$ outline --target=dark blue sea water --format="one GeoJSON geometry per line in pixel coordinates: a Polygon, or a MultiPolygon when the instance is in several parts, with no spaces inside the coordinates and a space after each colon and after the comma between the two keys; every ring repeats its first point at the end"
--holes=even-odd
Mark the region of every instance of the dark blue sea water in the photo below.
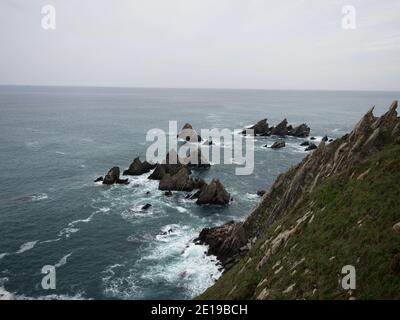
{"type": "Polygon", "coordinates": [[[196,128],[221,128],[238,129],[267,117],[270,124],[276,124],[285,117],[293,124],[308,123],[312,129],[311,135],[337,137],[349,132],[357,121],[372,105],[376,105],[376,113],[381,114],[400,93],[390,92],[283,91],[158,89],[14,87],[3,86],[0,90],[0,298],[46,298],[188,299],[202,292],[218,278],[220,272],[215,258],[206,256],[205,247],[193,245],[192,241],[203,227],[217,225],[232,219],[243,219],[258,200],[256,192],[271,185],[278,174],[297,163],[307,154],[299,145],[303,140],[293,138],[287,139],[287,146],[280,150],[265,149],[263,145],[272,143],[275,138],[257,138],[255,142],[255,171],[251,176],[234,176],[235,165],[214,165],[201,175],[208,181],[213,177],[219,177],[235,200],[227,208],[199,207],[185,198],[184,192],[167,199],[157,188],[157,182],[147,180],[147,175],[130,178],[130,185],[104,186],[93,182],[94,178],[104,174],[114,165],[125,169],[137,155],[144,157],[146,148],[150,144],[145,139],[146,132],[153,128],[168,129],[168,120],[177,120],[180,127],[188,121],[196,128]],[[56,290],[44,290],[41,286],[41,270],[44,265],[56,265],[56,290]],[[146,213],[136,210],[146,203],[152,204],[152,209],[146,213]],[[163,231],[173,229],[168,235],[163,235],[163,231]]]}

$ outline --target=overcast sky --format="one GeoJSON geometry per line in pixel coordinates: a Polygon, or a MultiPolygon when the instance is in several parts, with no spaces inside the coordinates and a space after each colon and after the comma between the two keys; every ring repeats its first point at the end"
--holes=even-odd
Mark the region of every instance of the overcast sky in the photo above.
{"type": "Polygon", "coordinates": [[[287,89],[321,89],[400,90],[400,0],[394,0],[227,0],[45,0],[0,0],[0,84],[161,87],[287,89]],[[42,5],[53,4],[56,10],[56,30],[44,30],[41,25],[42,16],[42,5]],[[342,5],[353,5],[356,10],[356,30],[346,30],[342,28],[342,5]]]}

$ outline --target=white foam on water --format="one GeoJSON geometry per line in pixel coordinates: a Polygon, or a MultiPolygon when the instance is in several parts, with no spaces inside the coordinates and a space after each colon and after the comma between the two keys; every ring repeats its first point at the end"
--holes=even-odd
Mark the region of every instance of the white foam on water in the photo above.
{"type": "Polygon", "coordinates": [[[245,193],[245,198],[250,199],[248,200],[253,200],[261,198],[256,194],[250,193],[245,193]]]}
{"type": "Polygon", "coordinates": [[[131,220],[132,218],[143,217],[149,217],[153,215],[153,211],[151,206],[149,209],[145,210],[142,209],[145,204],[146,203],[142,203],[142,204],[134,206],[127,210],[124,210],[121,214],[121,215],[124,219],[131,220]]]}
{"type": "Polygon", "coordinates": [[[74,226],[75,224],[82,223],[86,223],[90,222],[96,213],[99,213],[97,212],[93,212],[90,216],[85,219],[80,219],[73,221],[69,223],[69,226],[74,226]]]}
{"type": "Polygon", "coordinates": [[[123,299],[131,299],[137,297],[139,292],[139,289],[137,285],[137,275],[131,270],[127,275],[120,277],[116,275],[115,269],[123,266],[119,264],[115,264],[108,267],[104,272],[105,276],[102,278],[104,287],[104,294],[113,297],[123,299]]]}
{"type": "Polygon", "coordinates": [[[60,237],[65,236],[67,238],[69,238],[71,234],[78,232],[80,230],[79,228],[71,227],[67,227],[63,229],[59,232],[58,236],[60,237]]]}
{"type": "Polygon", "coordinates": [[[1,253],[0,256],[0,261],[2,259],[10,253],[1,253]]]}
{"type": "Polygon", "coordinates": [[[38,241],[39,240],[37,240],[33,241],[27,242],[21,245],[20,249],[15,252],[16,254],[20,254],[29,250],[30,250],[35,247],[35,246],[38,241]]]}
{"type": "Polygon", "coordinates": [[[42,244],[45,243],[49,243],[56,242],[62,239],[60,238],[55,238],[57,239],[52,239],[39,242],[42,244]]]}
{"type": "Polygon", "coordinates": [[[36,194],[31,196],[31,201],[39,201],[43,200],[48,199],[48,195],[45,193],[39,193],[41,194],[36,194]]]}
{"type": "Polygon", "coordinates": [[[62,257],[54,266],[57,268],[58,268],[66,264],[68,259],[72,254],[72,252],[62,257]]]}
{"type": "Polygon", "coordinates": [[[101,212],[105,213],[111,210],[107,207],[102,207],[88,216],[87,218],[83,219],[78,219],[73,221],[69,223],[67,227],[61,230],[58,235],[60,237],[64,236],[68,239],[71,234],[78,232],[80,229],[76,227],[77,224],[84,223],[88,223],[92,220],[95,215],[101,212]]]}
{"type": "Polygon", "coordinates": [[[182,213],[186,213],[188,210],[182,207],[178,206],[175,208],[179,211],[178,212],[182,213]]]}
{"type": "Polygon", "coordinates": [[[158,243],[152,249],[149,255],[143,257],[142,261],[151,260],[156,260],[158,264],[148,267],[142,275],[142,277],[155,282],[166,281],[176,286],[185,288],[187,296],[191,298],[201,293],[213,284],[220,277],[222,273],[220,269],[221,267],[215,256],[206,256],[207,247],[202,245],[197,245],[193,243],[193,239],[198,235],[198,231],[192,229],[188,226],[182,226],[175,224],[163,226],[161,234],[156,237],[158,243]]]}
{"type": "Polygon", "coordinates": [[[77,294],[72,296],[68,295],[58,294],[57,296],[56,294],[34,297],[32,297],[24,295],[17,294],[9,291],[4,287],[5,283],[10,279],[6,278],[0,278],[0,300],[85,300],[84,296],[80,293],[77,294]]]}
{"type": "Polygon", "coordinates": [[[104,276],[106,277],[103,277],[103,280],[108,279],[109,279],[114,275],[115,275],[114,269],[119,267],[123,267],[123,265],[121,264],[114,264],[107,267],[107,269],[103,272],[108,275],[104,276]]]}

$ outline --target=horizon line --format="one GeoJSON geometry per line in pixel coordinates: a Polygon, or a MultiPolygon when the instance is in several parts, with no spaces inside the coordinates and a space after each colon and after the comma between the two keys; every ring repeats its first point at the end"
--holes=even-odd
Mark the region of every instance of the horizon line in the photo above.
{"type": "Polygon", "coordinates": [[[0,87],[37,87],[60,88],[87,88],[92,89],[98,88],[111,89],[149,89],[172,90],[216,90],[239,91],[329,91],[336,92],[334,91],[351,92],[400,92],[400,89],[373,89],[375,90],[367,89],[311,89],[301,88],[303,89],[285,88],[286,89],[278,88],[234,88],[214,87],[216,88],[208,87],[183,87],[153,86],[127,86],[93,85],[65,85],[33,84],[1,84],[0,82],[0,87]]]}

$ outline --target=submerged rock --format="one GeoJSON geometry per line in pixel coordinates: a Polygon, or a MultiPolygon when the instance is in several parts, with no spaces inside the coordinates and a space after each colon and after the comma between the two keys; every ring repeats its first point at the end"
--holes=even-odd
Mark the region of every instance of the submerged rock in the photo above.
{"type": "Polygon", "coordinates": [[[258,192],[257,190],[257,195],[261,197],[267,192],[264,190],[259,190],[258,192]]]}
{"type": "Polygon", "coordinates": [[[152,205],[148,203],[144,205],[141,209],[141,210],[145,211],[151,208],[152,206],[152,205]]]}
{"type": "Polygon", "coordinates": [[[315,143],[310,143],[309,145],[305,150],[305,151],[309,151],[314,150],[318,148],[317,145],[313,144],[315,143]]]}
{"type": "Polygon", "coordinates": [[[309,141],[305,141],[301,143],[300,146],[309,146],[310,144],[310,142],[309,141]]]}
{"type": "Polygon", "coordinates": [[[115,182],[118,184],[127,184],[125,185],[129,184],[129,179],[119,179],[115,182]]]}
{"type": "Polygon", "coordinates": [[[280,140],[275,142],[269,147],[272,149],[277,149],[285,147],[285,145],[286,145],[284,140],[280,140]]]}
{"type": "Polygon", "coordinates": [[[196,202],[196,204],[200,205],[204,205],[208,204],[213,205],[225,205],[229,204],[230,199],[230,195],[225,189],[221,182],[217,179],[214,178],[210,184],[203,186],[196,202]]]}

